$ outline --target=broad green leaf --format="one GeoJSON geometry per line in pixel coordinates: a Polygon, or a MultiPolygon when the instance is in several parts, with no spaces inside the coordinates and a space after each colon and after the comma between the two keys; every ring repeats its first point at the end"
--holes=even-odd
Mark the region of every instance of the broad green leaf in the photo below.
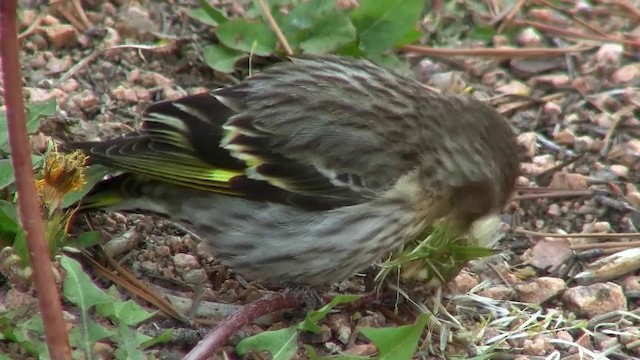
{"type": "Polygon", "coordinates": [[[360,47],[368,57],[375,57],[396,46],[404,45],[408,39],[415,38],[407,34],[415,34],[415,29],[424,4],[424,0],[363,0],[358,8],[351,13],[351,19],[358,32],[360,47]]]}
{"type": "Polygon", "coordinates": [[[116,359],[145,359],[147,358],[142,350],[141,344],[151,339],[149,337],[139,332],[134,331],[124,324],[120,324],[118,328],[118,336],[113,336],[112,339],[117,345],[117,349],[114,354],[116,359]]]}
{"type": "Polygon", "coordinates": [[[78,238],[72,240],[68,240],[64,245],[66,247],[71,247],[81,249],[86,249],[98,244],[102,234],[98,231],[87,231],[78,236],[78,238]]]}
{"type": "Polygon", "coordinates": [[[324,54],[333,52],[346,45],[356,40],[356,32],[350,20],[345,14],[341,13],[336,10],[329,13],[325,16],[315,22],[309,31],[308,39],[301,43],[300,47],[304,52],[314,54],[324,54]]]}
{"type": "Polygon", "coordinates": [[[217,26],[218,24],[217,22],[210,17],[204,9],[200,8],[191,8],[187,9],[184,9],[184,12],[190,17],[204,24],[211,26],[217,26]]]}
{"type": "Polygon", "coordinates": [[[171,341],[174,331],[174,329],[167,329],[165,331],[149,340],[143,342],[141,345],[142,348],[145,349],[152,346],[163,343],[167,343],[171,341]]]}
{"type": "Polygon", "coordinates": [[[206,0],[198,0],[198,4],[205,13],[208,18],[212,21],[214,26],[220,24],[224,23],[228,21],[227,17],[220,11],[211,6],[206,0]]]}
{"type": "Polygon", "coordinates": [[[230,48],[248,53],[254,50],[255,55],[262,56],[267,56],[272,54],[276,48],[277,38],[266,24],[259,22],[251,22],[241,19],[234,19],[221,24],[215,31],[215,33],[221,43],[230,48]],[[254,42],[256,45],[254,49],[254,42]]]}
{"type": "MultiPolygon", "coordinates": [[[[32,133],[39,127],[41,119],[46,116],[50,116],[55,114],[56,106],[56,99],[52,97],[52,99],[42,102],[28,104],[25,111],[27,132],[32,133]]],[[[8,134],[6,112],[0,112],[0,152],[8,153],[10,149],[8,145],[8,134]]]]}
{"type": "Polygon", "coordinates": [[[69,334],[71,344],[81,348],[89,348],[97,341],[108,338],[116,334],[114,330],[106,328],[106,327],[96,322],[90,318],[87,318],[82,327],[80,326],[76,326],[72,328],[69,334]]]}
{"type": "Polygon", "coordinates": [[[44,117],[55,115],[57,103],[55,97],[43,102],[32,103],[27,105],[26,120],[27,130],[30,134],[37,130],[40,124],[40,120],[44,117]]]}
{"type": "Polygon", "coordinates": [[[427,314],[422,314],[416,320],[415,324],[396,327],[382,328],[359,328],[360,331],[375,344],[378,350],[378,355],[377,359],[382,360],[411,360],[414,353],[417,349],[418,344],[427,321],[427,314]]]}
{"type": "Polygon", "coordinates": [[[228,48],[224,46],[216,45],[209,45],[204,47],[203,54],[206,64],[214,70],[224,73],[232,73],[235,69],[235,65],[239,60],[248,56],[245,52],[228,48]]]}
{"type": "Polygon", "coordinates": [[[286,15],[276,11],[274,16],[291,46],[295,49],[300,49],[307,53],[322,54],[333,52],[347,44],[355,42],[356,38],[355,31],[346,11],[337,10],[334,2],[323,0],[313,0],[296,5],[286,15]]]}
{"type": "Polygon", "coordinates": [[[113,302],[114,298],[105,293],[102,289],[98,288],[91,280],[89,276],[84,272],[80,264],[75,260],[67,256],[62,256],[60,263],[67,273],[63,285],[63,294],[65,298],[78,306],[82,312],[86,312],[94,305],[113,302]]]}
{"type": "Polygon", "coordinates": [[[96,305],[96,310],[99,315],[111,318],[112,321],[131,326],[148,319],[155,314],[145,310],[132,300],[128,300],[126,301],[122,301],[99,304],[96,305]]]}
{"type": "MultiPolygon", "coordinates": [[[[15,179],[15,175],[12,167],[12,163],[10,158],[8,159],[0,159],[0,190],[14,183],[15,179]]],[[[33,168],[37,168],[41,166],[42,156],[36,155],[31,155],[32,164],[33,168]]]]}
{"type": "Polygon", "coordinates": [[[296,326],[292,326],[290,327],[274,331],[266,331],[256,335],[244,339],[240,341],[236,348],[238,354],[243,355],[251,352],[268,351],[272,356],[273,360],[289,360],[297,352],[298,332],[296,326]]]}

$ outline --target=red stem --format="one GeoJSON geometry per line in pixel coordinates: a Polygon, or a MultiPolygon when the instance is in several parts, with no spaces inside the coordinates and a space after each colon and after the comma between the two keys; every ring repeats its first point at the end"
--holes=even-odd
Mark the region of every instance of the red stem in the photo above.
{"type": "Polygon", "coordinates": [[[71,353],[68,343],[68,338],[59,297],[52,272],[48,249],[45,237],[39,202],[36,192],[31,161],[22,95],[20,64],[18,58],[18,48],[16,14],[16,0],[0,0],[0,62],[2,70],[4,92],[11,157],[19,195],[18,199],[20,219],[26,236],[33,276],[37,292],[40,311],[42,315],[50,358],[56,360],[71,359],[71,353]]]}
{"type": "Polygon", "coordinates": [[[182,360],[202,360],[207,359],[219,348],[225,345],[229,337],[254,320],[266,314],[280,310],[299,307],[303,303],[299,295],[292,292],[286,294],[278,294],[266,299],[261,299],[246,305],[228,319],[219,324],[219,325],[205,336],[182,360]]]}

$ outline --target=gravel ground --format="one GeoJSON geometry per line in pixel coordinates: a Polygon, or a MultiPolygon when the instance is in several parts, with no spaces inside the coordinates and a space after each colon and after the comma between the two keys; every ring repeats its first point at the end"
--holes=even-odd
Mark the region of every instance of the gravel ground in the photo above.
{"type": "MultiPolygon", "coordinates": [[[[627,272],[605,278],[599,272],[579,275],[594,261],[629,247],[632,260],[640,257],[632,235],[619,238],[607,234],[637,233],[640,226],[640,110],[638,46],[624,46],[612,41],[576,41],[591,49],[574,55],[495,61],[484,58],[452,58],[443,63],[409,54],[407,58],[419,78],[437,87],[443,73],[459,76],[509,118],[519,132],[518,140],[527,150],[518,192],[503,214],[506,233],[500,245],[503,253],[486,261],[475,261],[444,289],[443,307],[458,319],[464,331],[449,322],[434,332],[448,326],[475,345],[489,345],[502,335],[499,349],[517,359],[540,358],[556,352],[564,359],[594,358],[591,354],[615,350],[609,358],[640,358],[640,347],[631,345],[640,335],[640,278],[637,259],[624,262],[627,272]],[[591,322],[579,330],[569,313],[591,322]]],[[[24,34],[22,56],[24,85],[31,102],[56,97],[60,113],[44,122],[32,141],[35,150],[43,150],[48,138],[58,141],[105,138],[125,134],[138,126],[142,110],[152,102],[195,93],[239,81],[236,77],[213,73],[200,56],[201,45],[210,38],[209,28],[191,20],[178,9],[193,4],[143,0],[139,4],[120,1],[104,2],[88,0],[83,4],[92,29],[75,27],[60,11],[21,10],[21,30],[24,34]],[[111,47],[124,44],[152,44],[161,39],[171,44],[151,50],[111,47]]],[[[139,215],[91,214],[91,225],[103,233],[108,251],[139,278],[161,293],[190,298],[197,292],[206,303],[245,304],[263,295],[260,284],[249,284],[220,266],[196,237],[167,222],[139,215]]],[[[358,312],[343,311],[330,315],[322,325],[323,331],[304,340],[326,355],[340,351],[363,355],[374,354],[375,348],[356,330],[356,326],[389,326],[413,322],[417,309],[406,302],[395,315],[392,306],[374,306],[358,312]]],[[[606,18],[600,13],[607,7],[576,4],[575,13],[607,34],[626,33],[625,40],[639,42],[638,13],[616,11],[606,18]]],[[[516,37],[521,47],[546,47],[561,41],[552,34],[524,26],[516,37]]],[[[178,355],[198,342],[206,326],[184,329],[163,350],[178,355]]],[[[248,326],[231,340],[231,346],[243,337],[267,329],[277,329],[299,319],[299,313],[248,326]]],[[[528,10],[527,19],[572,29],[577,23],[558,17],[551,7],[528,10]]],[[[332,291],[358,293],[365,290],[362,276],[332,287],[332,291]]],[[[449,354],[469,351],[454,340],[445,350],[449,354]]],[[[240,14],[243,9],[234,2],[224,2],[230,12],[240,14]]],[[[510,45],[506,37],[496,36],[495,47],[510,45]]],[[[159,320],[160,327],[178,327],[172,320],[159,320]]]]}

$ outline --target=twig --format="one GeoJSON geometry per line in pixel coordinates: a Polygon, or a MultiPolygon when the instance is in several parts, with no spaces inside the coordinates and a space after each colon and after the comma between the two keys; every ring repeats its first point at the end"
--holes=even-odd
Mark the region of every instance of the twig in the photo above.
{"type": "Polygon", "coordinates": [[[415,45],[407,45],[400,48],[401,51],[411,52],[431,56],[479,56],[505,58],[516,58],[523,57],[527,58],[540,57],[545,57],[553,55],[564,55],[570,53],[577,53],[587,51],[593,48],[583,46],[560,49],[538,48],[514,48],[510,49],[504,48],[484,48],[462,49],[437,48],[415,45]]]}
{"type": "Polygon", "coordinates": [[[219,348],[225,345],[230,336],[255,319],[272,312],[287,309],[299,307],[303,304],[302,295],[291,292],[287,294],[278,294],[266,299],[258,300],[245,306],[231,317],[223,322],[208,334],[182,359],[187,360],[202,360],[207,359],[219,348]]]}
{"type": "Polygon", "coordinates": [[[522,21],[514,20],[512,24],[515,26],[530,26],[545,32],[568,37],[603,42],[609,42],[620,43],[632,47],[640,47],[640,41],[627,40],[623,38],[618,38],[585,33],[558,27],[542,23],[531,21],[522,21]]]}
{"type": "Polygon", "coordinates": [[[287,40],[277,23],[273,17],[269,8],[265,1],[266,0],[257,0],[257,1],[263,12],[269,25],[276,35],[280,44],[284,49],[288,56],[292,56],[294,53],[287,40]]]}
{"type": "Polygon", "coordinates": [[[559,191],[543,193],[539,193],[522,195],[515,195],[510,199],[513,201],[518,201],[539,199],[548,198],[559,198],[572,197],[589,196],[593,196],[593,192],[586,190],[565,190],[563,191],[559,191]]]}
{"type": "Polygon", "coordinates": [[[596,249],[625,248],[640,247],[640,241],[632,241],[628,242],[611,242],[603,243],[581,244],[572,245],[569,247],[573,250],[587,250],[596,249]]]}
{"type": "Polygon", "coordinates": [[[584,233],[576,234],[578,233],[567,234],[549,233],[532,231],[528,230],[520,229],[516,229],[513,233],[540,237],[563,238],[627,238],[631,239],[636,238],[640,238],[640,233],[584,233]]]}
{"type": "Polygon", "coordinates": [[[18,45],[15,0],[1,0],[0,5],[0,64],[2,64],[2,80],[3,85],[12,164],[14,170],[18,192],[19,214],[24,231],[37,294],[39,307],[44,325],[45,336],[50,357],[55,360],[72,359],[60,299],[55,282],[40,209],[40,203],[37,196],[28,141],[22,93],[20,64],[18,58],[18,45]]]}

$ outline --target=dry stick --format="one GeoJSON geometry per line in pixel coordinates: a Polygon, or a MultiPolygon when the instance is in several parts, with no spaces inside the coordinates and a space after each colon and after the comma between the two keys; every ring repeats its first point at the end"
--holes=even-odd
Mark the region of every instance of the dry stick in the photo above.
{"type": "Polygon", "coordinates": [[[522,27],[530,26],[544,32],[557,34],[558,35],[575,38],[603,42],[610,42],[619,43],[633,47],[640,47],[640,41],[635,41],[623,39],[584,33],[557,27],[533,21],[513,21],[513,26],[524,26],[522,27]]]}
{"type": "Polygon", "coordinates": [[[610,242],[604,243],[582,244],[578,244],[570,246],[572,250],[588,250],[596,248],[609,248],[640,247],[640,241],[632,241],[628,242],[610,242]]]}
{"type": "Polygon", "coordinates": [[[475,56],[511,58],[524,57],[530,58],[535,57],[546,57],[552,55],[565,55],[571,53],[576,53],[586,51],[593,48],[583,46],[558,49],[540,48],[488,48],[466,49],[435,48],[416,45],[407,45],[400,48],[403,51],[416,53],[431,56],[475,56]]]}
{"type": "Polygon", "coordinates": [[[565,234],[551,233],[539,232],[521,229],[517,229],[513,231],[518,234],[528,235],[533,236],[540,237],[563,238],[630,238],[640,238],[640,233],[593,233],[575,234],[577,233],[569,234],[565,234]]]}
{"type": "Polygon", "coordinates": [[[301,299],[301,295],[297,295],[292,292],[287,294],[278,294],[266,299],[262,299],[246,305],[231,317],[220,324],[193,348],[182,360],[202,360],[207,359],[219,348],[225,345],[229,337],[253,320],[272,312],[287,309],[300,307],[303,303],[301,299]]]}
{"type": "Polygon", "coordinates": [[[504,27],[511,23],[511,22],[515,16],[520,10],[524,4],[526,0],[518,0],[517,2],[507,14],[503,17],[502,22],[499,26],[497,30],[497,33],[501,33],[503,31],[504,27]]]}
{"type": "Polygon", "coordinates": [[[566,191],[560,191],[543,193],[539,193],[520,195],[516,195],[512,196],[511,200],[514,201],[533,200],[537,199],[556,198],[574,197],[589,196],[593,196],[593,192],[586,190],[568,190],[566,191]]]}
{"type": "Polygon", "coordinates": [[[544,6],[555,10],[567,16],[569,19],[586,28],[601,36],[607,36],[606,32],[601,29],[597,28],[594,26],[575,16],[565,9],[555,5],[546,0],[536,0],[544,6]]]}
{"type": "Polygon", "coordinates": [[[258,3],[262,10],[266,18],[269,25],[276,35],[280,44],[284,49],[288,56],[292,56],[294,54],[289,44],[277,23],[273,17],[268,6],[264,0],[258,0],[258,3]]]}
{"type": "Polygon", "coordinates": [[[55,360],[72,359],[60,300],[51,267],[50,254],[45,237],[44,227],[41,216],[40,205],[36,192],[28,140],[22,96],[21,73],[18,55],[16,12],[16,0],[1,0],[0,5],[0,63],[2,67],[3,86],[12,163],[19,195],[18,199],[20,219],[26,235],[26,239],[34,281],[38,296],[38,302],[44,325],[45,335],[50,357],[55,360]]]}

